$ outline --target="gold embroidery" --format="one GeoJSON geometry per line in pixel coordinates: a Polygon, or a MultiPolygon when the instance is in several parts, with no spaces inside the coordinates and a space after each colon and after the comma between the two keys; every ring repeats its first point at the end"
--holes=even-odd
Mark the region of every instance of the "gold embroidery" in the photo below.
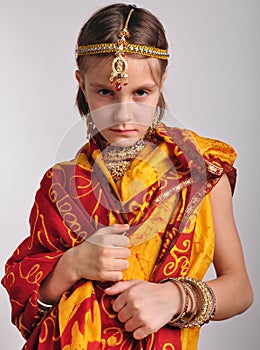
{"type": "Polygon", "coordinates": [[[209,172],[215,175],[220,176],[221,176],[223,172],[223,168],[205,159],[206,166],[209,172]]]}

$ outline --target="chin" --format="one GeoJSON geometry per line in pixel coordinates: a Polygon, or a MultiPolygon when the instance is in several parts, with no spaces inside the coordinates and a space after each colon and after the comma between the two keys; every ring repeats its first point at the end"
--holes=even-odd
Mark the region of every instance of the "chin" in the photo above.
{"type": "Polygon", "coordinates": [[[140,139],[138,138],[117,138],[119,139],[108,140],[111,145],[122,147],[127,147],[132,145],[140,139]]]}

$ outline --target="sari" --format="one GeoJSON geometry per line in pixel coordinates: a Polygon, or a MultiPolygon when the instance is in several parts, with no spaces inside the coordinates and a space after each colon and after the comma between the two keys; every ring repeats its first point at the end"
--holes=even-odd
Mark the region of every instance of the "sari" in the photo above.
{"type": "Polygon", "coordinates": [[[12,309],[12,320],[26,340],[23,350],[43,349],[54,350],[84,349],[93,350],[100,349],[131,350],[135,349],[196,350],[200,328],[180,329],[166,325],[142,340],[135,340],[130,332],[126,331],[111,306],[115,296],[108,296],[103,292],[110,282],[101,282],[82,279],[65,292],[47,314],[39,316],[37,302],[38,291],[41,283],[54,268],[56,264],[65,251],[80,244],[100,228],[117,223],[129,223],[130,228],[127,234],[130,240],[131,257],[129,258],[130,266],[123,274],[123,280],[138,279],[158,283],[165,278],[187,276],[202,279],[213,260],[214,250],[214,227],[210,204],[210,192],[224,174],[228,176],[233,194],[236,178],[236,169],[232,166],[237,155],[232,147],[220,141],[201,137],[189,130],[167,127],[160,122],[156,130],[156,143],[150,141],[133,162],[122,178],[115,183],[102,159],[102,152],[93,141],[88,142],[71,161],[57,164],[46,172],[41,182],[30,216],[30,235],[19,246],[7,262],[5,275],[1,281],[9,293],[12,309]]]}

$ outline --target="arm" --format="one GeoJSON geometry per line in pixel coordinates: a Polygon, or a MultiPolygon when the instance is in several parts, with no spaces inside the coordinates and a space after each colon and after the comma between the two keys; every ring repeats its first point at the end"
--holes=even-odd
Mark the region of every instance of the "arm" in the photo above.
{"type": "Polygon", "coordinates": [[[231,190],[227,176],[225,174],[216,186],[212,191],[211,198],[212,211],[215,229],[215,253],[213,261],[217,276],[216,279],[208,282],[213,289],[215,293],[217,301],[217,305],[215,319],[220,320],[228,318],[243,312],[252,304],[253,298],[253,293],[246,269],[241,245],[235,223],[233,214],[231,190]]]}
{"type": "MultiPolygon", "coordinates": [[[[233,215],[231,190],[227,176],[225,174],[213,190],[211,194],[212,211],[215,227],[215,248],[214,265],[217,275],[216,279],[208,282],[216,295],[217,305],[215,319],[219,320],[231,317],[244,311],[250,306],[253,300],[253,293],[246,270],[241,245],[236,228],[233,215]]],[[[109,288],[105,292],[109,295],[120,295],[114,300],[113,307],[118,314],[120,321],[124,322],[126,330],[133,332],[133,336],[137,339],[141,339],[163,326],[170,320],[173,315],[180,313],[181,309],[181,299],[180,292],[176,285],[170,282],[163,284],[148,283],[143,281],[132,280],[118,283],[109,288]]]]}
{"type": "Polygon", "coordinates": [[[128,229],[129,225],[118,225],[110,226],[100,229],[86,241],[77,246],[66,251],[60,259],[53,270],[41,284],[39,290],[39,300],[48,304],[54,304],[61,296],[65,292],[81,279],[104,281],[119,281],[122,277],[122,272],[128,268],[128,261],[126,260],[130,255],[130,251],[127,247],[129,240],[126,236],[119,235],[128,229]]]}

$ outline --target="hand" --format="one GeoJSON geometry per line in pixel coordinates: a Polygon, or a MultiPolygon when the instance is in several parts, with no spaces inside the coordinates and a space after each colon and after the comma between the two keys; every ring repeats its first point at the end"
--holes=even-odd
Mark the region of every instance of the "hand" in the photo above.
{"type": "Polygon", "coordinates": [[[114,225],[105,227],[100,229],[83,243],[76,247],[71,249],[71,256],[74,272],[75,270],[78,279],[85,278],[85,279],[101,281],[118,281],[122,279],[122,272],[129,267],[129,263],[127,259],[130,255],[130,249],[127,248],[130,242],[128,237],[121,235],[129,229],[129,225],[114,224],[114,225]]]}
{"type": "Polygon", "coordinates": [[[130,332],[133,332],[133,337],[136,339],[142,339],[161,328],[180,310],[181,298],[179,288],[171,282],[160,284],[142,281],[140,280],[132,280],[128,281],[120,281],[104,291],[108,295],[115,295],[120,294],[113,302],[113,310],[118,313],[118,319],[125,324],[125,329],[130,332]]]}

